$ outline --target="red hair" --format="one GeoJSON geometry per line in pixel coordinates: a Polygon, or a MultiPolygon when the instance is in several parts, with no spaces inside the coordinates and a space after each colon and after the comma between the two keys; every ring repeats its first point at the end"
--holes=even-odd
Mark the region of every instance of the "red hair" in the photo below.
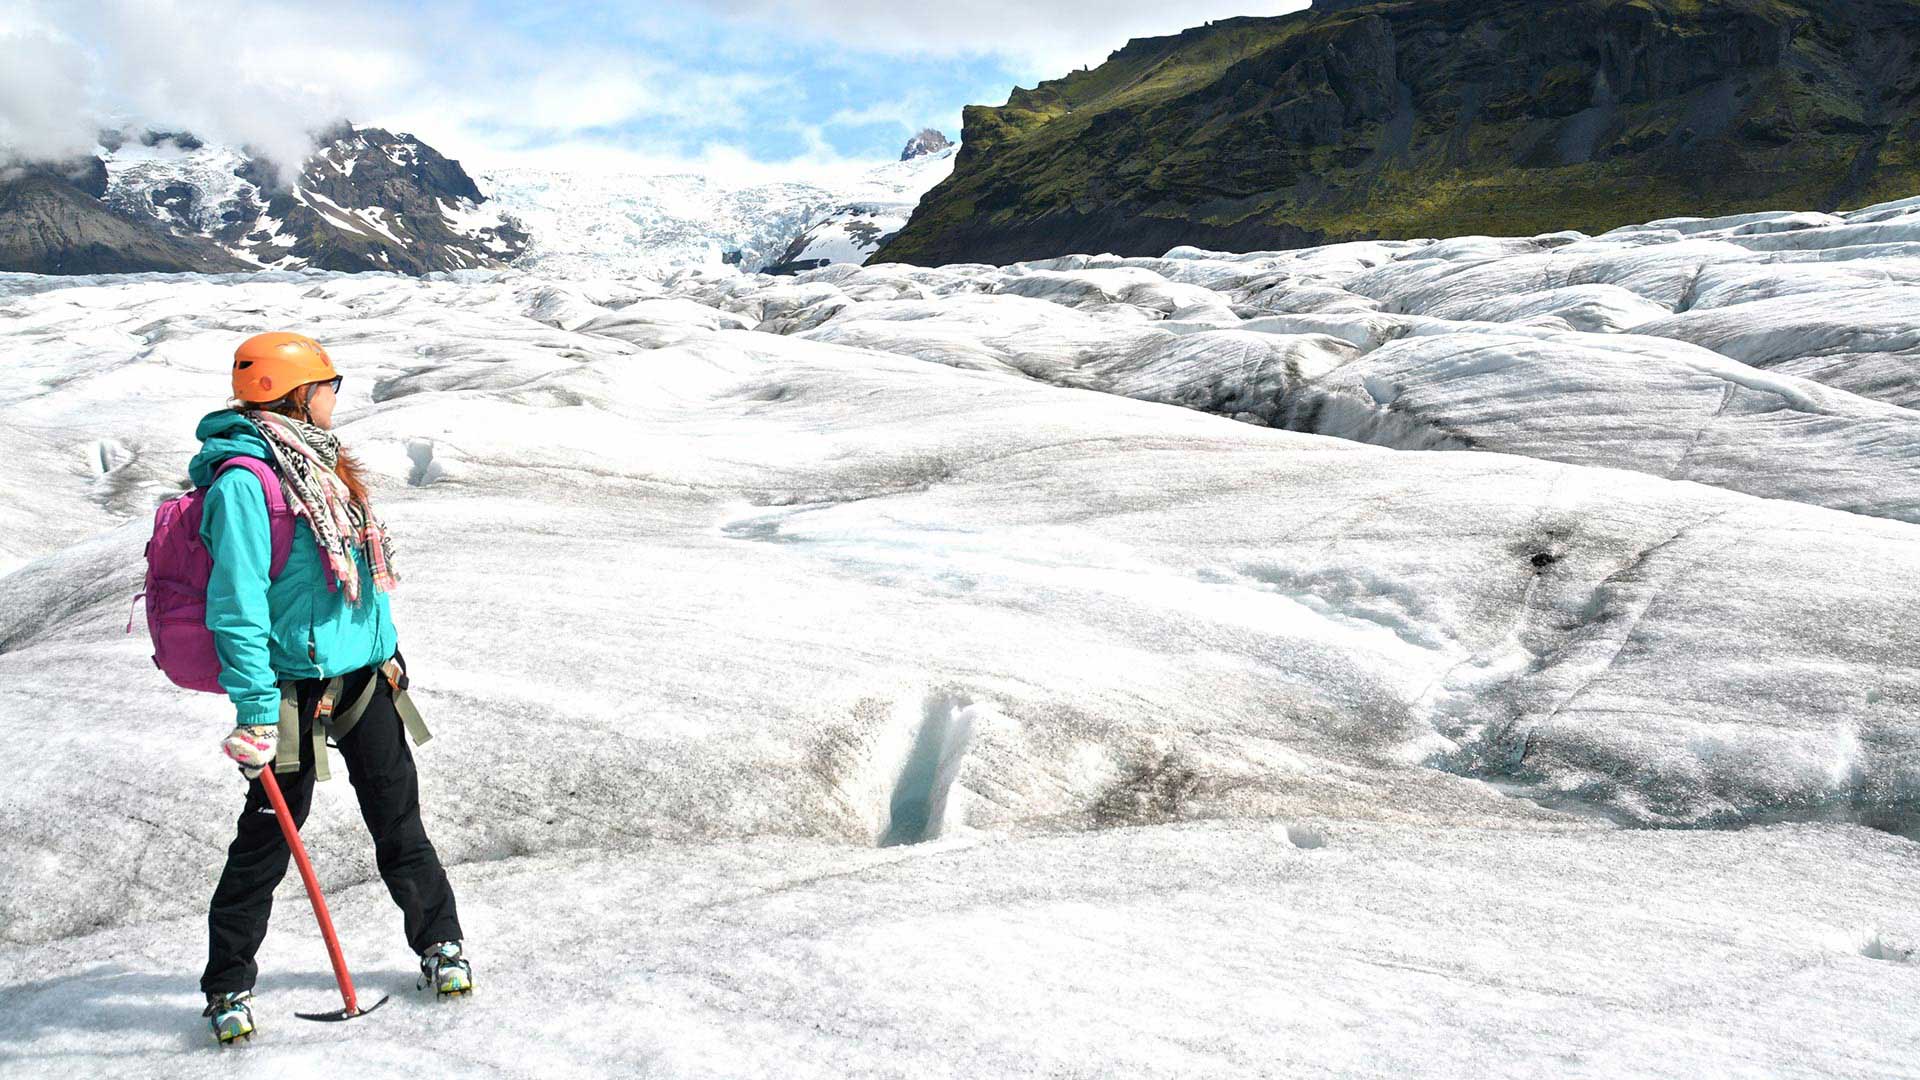
{"type": "Polygon", "coordinates": [[[348,489],[353,499],[364,506],[370,505],[369,491],[365,481],[360,463],[343,447],[339,454],[334,471],[348,489]]]}
{"type": "MultiPolygon", "coordinates": [[[[370,506],[370,496],[362,465],[343,446],[339,452],[334,472],[347,488],[353,500],[365,506],[370,506]]],[[[241,413],[253,408],[260,408],[300,419],[306,419],[299,414],[305,411],[294,399],[294,393],[290,393],[281,399],[268,403],[231,402],[229,407],[241,413]]]]}

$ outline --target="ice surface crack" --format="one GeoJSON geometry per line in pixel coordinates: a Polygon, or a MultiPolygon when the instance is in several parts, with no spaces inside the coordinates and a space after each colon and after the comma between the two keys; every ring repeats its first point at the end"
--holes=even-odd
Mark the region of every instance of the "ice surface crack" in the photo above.
{"type": "MultiPolygon", "coordinates": [[[[1691,563],[1676,568],[1650,588],[1632,609],[1620,630],[1612,652],[1541,721],[1541,726],[1550,724],[1611,669],[1633,639],[1635,629],[1675,577],[1686,572],[1691,563]]],[[[1625,566],[1605,577],[1596,588],[1588,607],[1588,626],[1605,614],[1605,599],[1611,589],[1639,573],[1651,557],[1677,544],[1698,529],[1718,522],[1735,512],[1727,510],[1683,526],[1667,539],[1640,552],[1625,566]]]]}
{"type": "Polygon", "coordinates": [[[1717,406],[1695,432],[1676,460],[1675,464],[1666,474],[1668,479],[1685,479],[1685,470],[1703,437],[1717,423],[1731,403],[1739,385],[1729,381],[1724,388],[1719,402],[1717,406]]]}

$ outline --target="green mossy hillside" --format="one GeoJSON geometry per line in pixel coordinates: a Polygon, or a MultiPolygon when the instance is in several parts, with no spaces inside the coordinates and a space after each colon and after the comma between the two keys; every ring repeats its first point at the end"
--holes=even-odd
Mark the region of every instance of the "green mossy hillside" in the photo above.
{"type": "Polygon", "coordinates": [[[1004,107],[969,106],[955,171],[871,261],[1009,261],[1079,250],[1153,255],[1182,242],[1241,251],[1344,239],[1604,229],[1673,214],[1714,214],[1775,207],[1828,208],[1920,193],[1920,0],[1384,0],[1332,10],[1225,20],[1168,37],[1132,41],[1099,66],[1013,93],[1004,107]]]}

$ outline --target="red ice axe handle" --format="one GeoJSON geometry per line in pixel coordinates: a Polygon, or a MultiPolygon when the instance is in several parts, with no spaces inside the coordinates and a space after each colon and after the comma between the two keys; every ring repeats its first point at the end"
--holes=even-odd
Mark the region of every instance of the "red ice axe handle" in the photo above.
{"type": "Polygon", "coordinates": [[[344,1002],[343,1014],[327,1014],[326,1019],[348,1019],[361,1014],[349,972],[321,890],[270,763],[260,774],[261,783],[271,802],[285,840],[296,862],[307,891],[316,918],[325,939],[331,962],[344,1002]]]}

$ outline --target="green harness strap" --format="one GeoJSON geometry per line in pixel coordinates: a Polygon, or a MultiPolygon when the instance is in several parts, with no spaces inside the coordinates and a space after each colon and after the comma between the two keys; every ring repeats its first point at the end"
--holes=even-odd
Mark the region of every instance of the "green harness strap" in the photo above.
{"type": "Polygon", "coordinates": [[[416,747],[423,744],[432,737],[421,715],[412,702],[408,692],[404,690],[396,690],[393,696],[394,705],[416,747]]]}
{"type": "MultiPolygon", "coordinates": [[[[331,779],[326,749],[329,736],[337,741],[347,735],[361,718],[373,695],[376,679],[388,678],[395,709],[416,746],[429,740],[431,735],[410,696],[399,684],[398,665],[390,660],[370,676],[353,702],[336,712],[335,705],[344,687],[344,678],[336,677],[329,681],[316,707],[315,721],[311,730],[315,776],[319,782],[331,779]]],[[[292,681],[282,681],[278,722],[279,744],[273,767],[277,774],[296,773],[300,768],[297,688],[292,681]]]]}
{"type": "Polygon", "coordinates": [[[289,774],[298,772],[300,763],[298,750],[299,720],[296,686],[292,681],[280,681],[279,686],[281,693],[278,714],[278,738],[276,755],[273,767],[275,774],[289,774]]]}
{"type": "Polygon", "coordinates": [[[402,670],[397,661],[389,659],[379,670],[388,680],[394,705],[415,745],[422,745],[432,737],[417,708],[412,702],[409,693],[401,684],[402,670]]]}
{"type": "Polygon", "coordinates": [[[326,781],[330,779],[329,760],[326,751],[327,746],[323,723],[315,723],[311,730],[314,769],[316,781],[326,781]]]}
{"type": "MultiPolygon", "coordinates": [[[[376,672],[368,678],[360,693],[348,707],[333,714],[327,726],[328,733],[336,742],[346,736],[357,723],[373,695],[375,684],[380,675],[376,672]]],[[[327,698],[336,698],[343,687],[345,681],[341,678],[336,678],[328,685],[327,698]]]]}

